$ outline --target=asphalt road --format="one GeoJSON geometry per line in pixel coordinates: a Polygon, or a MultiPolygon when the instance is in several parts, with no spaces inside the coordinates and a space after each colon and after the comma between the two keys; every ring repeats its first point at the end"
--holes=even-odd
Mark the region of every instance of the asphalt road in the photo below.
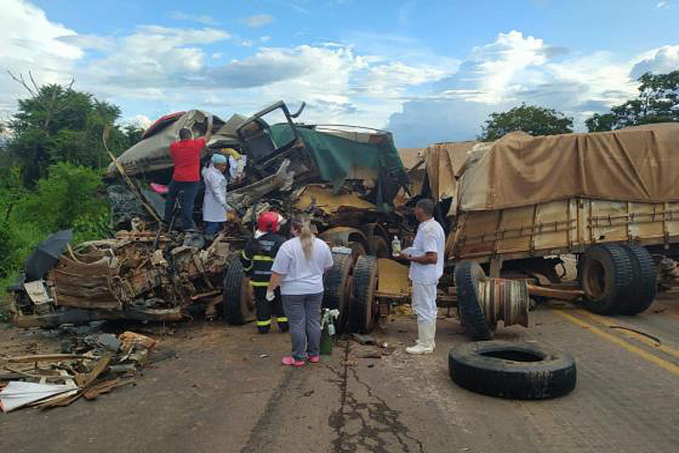
{"type": "MultiPolygon", "coordinates": [[[[174,330],[174,336],[157,335],[165,347],[174,348],[179,356],[147,369],[134,386],[120,388],[94,401],[81,400],[68,407],[46,411],[27,409],[0,416],[0,444],[6,452],[284,452],[614,452],[678,452],[679,445],[679,296],[666,296],[638,317],[601,317],[566,304],[549,303],[530,313],[531,328],[513,327],[498,330],[499,339],[536,341],[575,355],[579,381],[574,392],[560,399],[541,401],[510,401],[473,394],[458,387],[448,378],[447,350],[466,341],[455,318],[439,320],[436,354],[411,358],[402,349],[415,338],[415,321],[397,316],[374,336],[396,348],[392,355],[379,359],[362,357],[377,349],[350,341],[340,342],[321,364],[292,369],[279,365],[279,358],[289,349],[288,336],[276,333],[261,337],[254,333],[254,325],[235,328],[197,322],[174,330]],[[657,339],[619,327],[637,330],[657,339]]],[[[4,339],[18,336],[4,328],[4,339]]]]}

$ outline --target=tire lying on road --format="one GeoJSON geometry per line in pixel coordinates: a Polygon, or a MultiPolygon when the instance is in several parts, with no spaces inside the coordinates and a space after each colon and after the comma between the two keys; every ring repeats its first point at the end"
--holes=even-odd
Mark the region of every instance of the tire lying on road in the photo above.
{"type": "Polygon", "coordinates": [[[573,390],[576,384],[576,368],[574,360],[569,354],[561,353],[530,343],[493,341],[463,344],[449,351],[449,371],[452,380],[462,388],[486,395],[511,399],[544,399],[562,396],[573,390]]]}
{"type": "Polygon", "coordinates": [[[250,320],[254,312],[254,302],[251,289],[249,285],[249,281],[246,277],[241,261],[237,259],[230,263],[225,273],[223,289],[223,308],[224,318],[229,325],[240,325],[244,324],[250,320]]]}
{"type": "Polygon", "coordinates": [[[473,340],[491,340],[493,333],[484,315],[479,296],[479,289],[478,282],[486,278],[484,271],[477,263],[466,261],[456,265],[454,275],[458,305],[458,313],[460,321],[466,332],[473,340]]]}
{"type": "Polygon", "coordinates": [[[626,302],[628,289],[633,280],[633,274],[632,259],[622,246],[615,244],[594,245],[586,250],[582,259],[581,281],[585,296],[585,307],[590,311],[601,314],[618,314],[626,302]]]}
{"type": "Polygon", "coordinates": [[[634,315],[643,312],[651,305],[655,298],[657,287],[655,262],[650,254],[644,247],[637,245],[627,245],[623,247],[631,261],[633,276],[631,283],[625,292],[625,298],[620,307],[620,313],[626,315],[634,315]]]}

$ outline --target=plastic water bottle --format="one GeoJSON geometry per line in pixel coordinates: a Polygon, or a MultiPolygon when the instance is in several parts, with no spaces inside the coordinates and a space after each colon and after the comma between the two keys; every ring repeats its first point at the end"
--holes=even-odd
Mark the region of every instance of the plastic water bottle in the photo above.
{"type": "Polygon", "coordinates": [[[400,239],[396,236],[395,235],[392,241],[392,252],[393,256],[399,256],[402,250],[402,247],[400,239]]]}
{"type": "Polygon", "coordinates": [[[335,327],[333,323],[331,322],[328,326],[328,332],[330,336],[334,336],[336,332],[335,331],[335,327]]]}

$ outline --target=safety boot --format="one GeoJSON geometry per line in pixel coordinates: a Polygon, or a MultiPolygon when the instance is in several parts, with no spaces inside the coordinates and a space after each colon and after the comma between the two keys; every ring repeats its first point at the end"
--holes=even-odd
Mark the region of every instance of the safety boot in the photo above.
{"type": "Polygon", "coordinates": [[[413,355],[428,354],[434,352],[435,342],[435,338],[436,324],[435,321],[430,323],[418,323],[418,338],[415,346],[406,348],[406,352],[413,355]]]}

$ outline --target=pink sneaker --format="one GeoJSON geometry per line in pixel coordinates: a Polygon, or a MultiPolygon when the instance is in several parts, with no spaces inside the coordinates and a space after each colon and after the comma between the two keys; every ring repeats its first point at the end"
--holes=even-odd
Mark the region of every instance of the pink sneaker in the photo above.
{"type": "Polygon", "coordinates": [[[320,362],[321,358],[320,359],[320,355],[310,355],[308,359],[309,362],[312,363],[316,364],[320,362]]]}
{"type": "Polygon", "coordinates": [[[284,365],[296,367],[301,367],[305,365],[305,361],[300,361],[295,359],[291,356],[287,356],[282,359],[282,364],[284,365]]]}

